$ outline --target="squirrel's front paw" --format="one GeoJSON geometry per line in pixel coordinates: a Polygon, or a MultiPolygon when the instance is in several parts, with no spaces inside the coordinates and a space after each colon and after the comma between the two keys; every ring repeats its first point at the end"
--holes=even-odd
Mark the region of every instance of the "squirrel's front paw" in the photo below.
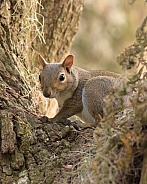
{"type": "Polygon", "coordinates": [[[43,123],[49,123],[47,124],[52,123],[51,119],[46,116],[43,116],[38,119],[43,123]]]}

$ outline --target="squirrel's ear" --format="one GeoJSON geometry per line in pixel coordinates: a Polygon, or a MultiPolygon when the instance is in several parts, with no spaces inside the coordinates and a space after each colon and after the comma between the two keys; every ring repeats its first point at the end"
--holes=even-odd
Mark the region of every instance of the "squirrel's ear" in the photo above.
{"type": "Polygon", "coordinates": [[[43,57],[39,54],[38,56],[40,64],[44,67],[43,68],[45,67],[47,63],[43,57]]]}
{"type": "Polygon", "coordinates": [[[70,70],[71,66],[72,68],[73,63],[74,55],[68,55],[65,59],[62,64],[62,66],[69,70],[70,70]]]}

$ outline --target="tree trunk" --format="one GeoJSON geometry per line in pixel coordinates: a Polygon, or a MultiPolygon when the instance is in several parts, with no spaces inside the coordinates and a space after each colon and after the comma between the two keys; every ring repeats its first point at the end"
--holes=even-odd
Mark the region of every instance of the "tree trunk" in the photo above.
{"type": "Polygon", "coordinates": [[[39,50],[47,60],[48,62],[61,61],[64,59],[66,54],[68,53],[75,35],[78,29],[79,22],[79,18],[81,14],[83,7],[84,0],[80,0],[78,1],[74,0],[70,1],[66,0],[54,0],[50,1],[46,0],[42,0],[42,4],[44,8],[45,9],[41,9],[40,13],[42,14],[45,19],[44,20],[44,36],[46,44],[41,45],[39,44],[36,49],[38,50],[38,46],[39,46],[39,50]]]}
{"type": "Polygon", "coordinates": [[[80,149],[75,144],[83,141],[77,132],[71,126],[67,126],[55,124],[53,125],[41,124],[35,110],[36,107],[32,104],[31,89],[33,82],[29,80],[29,76],[30,70],[34,65],[31,52],[33,47],[40,52],[50,61],[59,60],[63,58],[65,53],[67,53],[71,45],[74,36],[77,30],[78,22],[83,6],[84,0],[78,1],[74,0],[70,1],[65,0],[61,1],[41,1],[44,7],[39,14],[35,11],[43,8],[39,1],[32,1],[27,0],[23,1],[14,0],[0,1],[0,85],[0,147],[0,183],[4,184],[19,183],[35,183],[61,183],[61,180],[65,178],[65,183],[68,183],[71,178],[72,174],[65,176],[63,174],[67,167],[64,168],[63,165],[75,165],[79,156],[77,153],[72,159],[69,153],[72,150],[76,150],[80,149]],[[39,38],[46,41],[46,44],[40,45],[39,38]],[[44,15],[44,25],[40,24],[42,17],[42,20],[44,15]],[[38,23],[42,26],[39,28],[38,23]]]}
{"type": "MultiPolygon", "coordinates": [[[[34,31],[35,33],[31,34],[31,40],[33,40],[32,45],[33,50],[31,50],[31,53],[29,57],[31,57],[34,62],[36,58],[34,58],[34,53],[36,56],[36,51],[41,53],[44,58],[49,62],[57,62],[62,61],[70,50],[74,37],[78,29],[79,23],[79,19],[83,9],[83,7],[85,0],[80,0],[78,1],[74,0],[70,1],[66,0],[52,0],[50,1],[46,0],[42,0],[41,5],[37,8],[39,13],[37,15],[36,14],[34,19],[36,19],[38,27],[34,31]],[[34,37],[38,38],[34,40],[34,38],[34,37]]],[[[32,65],[36,64],[35,61],[32,65]]]]}

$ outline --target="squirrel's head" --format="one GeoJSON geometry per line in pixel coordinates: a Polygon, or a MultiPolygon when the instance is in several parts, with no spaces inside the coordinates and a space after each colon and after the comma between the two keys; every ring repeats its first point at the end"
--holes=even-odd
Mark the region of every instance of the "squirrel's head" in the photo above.
{"type": "Polygon", "coordinates": [[[72,85],[74,81],[72,74],[72,68],[74,56],[72,55],[68,55],[62,63],[47,63],[44,58],[40,55],[39,54],[39,59],[41,66],[42,64],[43,69],[40,74],[39,77],[40,82],[43,93],[44,96],[48,98],[55,98],[59,96],[61,94],[67,91],[72,85]]]}

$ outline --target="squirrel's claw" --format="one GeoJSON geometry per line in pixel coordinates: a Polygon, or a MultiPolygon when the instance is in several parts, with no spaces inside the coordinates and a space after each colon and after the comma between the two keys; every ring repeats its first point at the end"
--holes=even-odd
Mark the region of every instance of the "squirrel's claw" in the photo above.
{"type": "Polygon", "coordinates": [[[53,122],[50,120],[51,119],[46,116],[43,116],[38,119],[43,123],[48,123],[48,124],[53,122]]]}

